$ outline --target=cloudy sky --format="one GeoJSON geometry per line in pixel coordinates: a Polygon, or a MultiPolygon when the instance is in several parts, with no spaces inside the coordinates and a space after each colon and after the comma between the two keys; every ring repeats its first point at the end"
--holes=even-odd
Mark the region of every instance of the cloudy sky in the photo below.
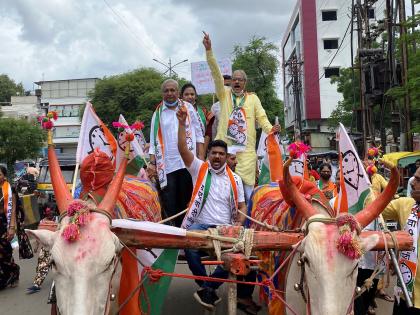
{"type": "MultiPolygon", "coordinates": [[[[253,0],[112,0],[0,0],[0,41],[2,45],[0,52],[0,73],[5,73],[18,82],[23,82],[26,89],[32,89],[32,81],[92,77],[102,77],[120,73],[144,66],[153,67],[159,70],[165,69],[151,59],[156,58],[164,62],[171,58],[174,63],[186,59],[191,62],[203,60],[204,52],[201,42],[203,29],[211,34],[214,50],[218,58],[231,56],[234,44],[246,44],[253,35],[264,36],[279,46],[296,0],[253,0]]],[[[183,77],[189,78],[190,65],[186,63],[175,69],[183,77]]]]}

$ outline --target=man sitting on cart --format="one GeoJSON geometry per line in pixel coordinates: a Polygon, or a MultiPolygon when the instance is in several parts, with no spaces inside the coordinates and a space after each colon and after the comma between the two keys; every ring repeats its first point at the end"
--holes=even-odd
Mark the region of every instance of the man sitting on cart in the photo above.
{"type": "MultiPolygon", "coordinates": [[[[241,225],[246,218],[238,215],[238,209],[246,213],[246,208],[242,180],[227,165],[227,144],[221,140],[211,141],[208,147],[208,162],[200,161],[187,147],[185,124],[187,115],[185,107],[177,111],[177,117],[179,121],[178,136],[178,149],[185,165],[193,178],[194,186],[192,198],[189,205],[189,210],[183,222],[182,227],[191,230],[205,230],[223,225],[241,225]]],[[[216,304],[221,301],[215,291],[222,283],[196,280],[197,284],[201,287],[194,295],[195,299],[208,310],[213,310],[216,304]]],[[[193,274],[197,276],[207,276],[206,270],[201,261],[203,252],[185,249],[185,254],[189,267],[193,274]]],[[[252,302],[252,292],[253,286],[246,285],[238,286],[238,295],[239,299],[243,298],[250,301],[249,305],[256,309],[251,314],[257,314],[258,308],[252,302]]],[[[227,278],[229,273],[219,265],[209,277],[222,278],[227,278]]]]}

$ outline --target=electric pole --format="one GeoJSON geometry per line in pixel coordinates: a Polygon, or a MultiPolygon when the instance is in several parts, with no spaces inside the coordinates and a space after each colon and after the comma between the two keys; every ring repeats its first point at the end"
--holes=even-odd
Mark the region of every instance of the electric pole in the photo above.
{"type": "Polygon", "coordinates": [[[153,58],[153,62],[154,61],[162,65],[166,68],[166,71],[162,74],[164,75],[169,72],[169,77],[171,77],[174,75],[172,74],[178,75],[173,69],[177,66],[183,63],[188,62],[188,59],[183,60],[173,65],[172,64],[171,58],[169,58],[169,60],[168,64],[166,64],[157,59],[153,58]]]}
{"type": "Polygon", "coordinates": [[[360,104],[362,116],[363,151],[362,154],[366,153],[367,136],[367,119],[366,98],[365,99],[366,92],[366,84],[365,80],[363,58],[360,57],[360,50],[364,48],[363,31],[363,26],[362,21],[363,17],[362,12],[362,7],[361,0],[357,0],[356,9],[357,32],[358,34],[358,55],[360,82],[360,104]]]}
{"type": "MultiPolygon", "coordinates": [[[[402,85],[407,85],[408,81],[408,44],[406,39],[407,33],[406,19],[405,6],[405,0],[399,0],[399,11],[400,37],[404,40],[401,40],[402,69],[402,85]]],[[[406,93],[404,99],[404,106],[402,112],[404,113],[405,131],[405,138],[406,142],[405,147],[408,151],[412,151],[413,147],[412,139],[411,126],[411,116],[410,112],[411,110],[410,101],[410,97],[408,93],[406,93]]]]}
{"type": "Polygon", "coordinates": [[[292,78],[292,94],[294,95],[295,113],[295,120],[297,124],[295,131],[295,140],[303,140],[302,119],[302,115],[300,101],[300,96],[302,87],[301,80],[301,67],[304,61],[298,61],[296,56],[293,56],[287,63],[286,61],[285,67],[287,67],[289,74],[292,78]]]}

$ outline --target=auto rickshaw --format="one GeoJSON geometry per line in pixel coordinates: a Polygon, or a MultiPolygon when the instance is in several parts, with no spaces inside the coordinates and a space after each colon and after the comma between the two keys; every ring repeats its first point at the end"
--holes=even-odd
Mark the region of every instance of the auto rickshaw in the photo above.
{"type": "MultiPolygon", "coordinates": [[[[45,205],[49,202],[55,202],[54,192],[52,187],[50,174],[49,169],[48,158],[45,158],[40,161],[39,165],[40,169],[40,174],[38,178],[37,185],[37,189],[36,193],[38,197],[38,203],[39,209],[43,209],[45,205]]],[[[75,156],[58,155],[57,158],[65,180],[70,191],[72,185],[73,179],[76,166],[76,161],[75,156]]]]}

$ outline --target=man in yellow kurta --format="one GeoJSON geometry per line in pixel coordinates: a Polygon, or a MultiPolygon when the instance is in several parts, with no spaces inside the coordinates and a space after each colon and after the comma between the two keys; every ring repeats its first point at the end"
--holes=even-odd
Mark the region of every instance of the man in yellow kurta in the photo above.
{"type": "Polygon", "coordinates": [[[389,204],[385,209],[382,214],[385,220],[397,220],[402,228],[410,233],[414,238],[414,245],[412,251],[404,251],[400,253],[400,268],[409,291],[412,292],[412,300],[415,308],[408,308],[404,299],[405,298],[401,298],[400,304],[396,303],[394,306],[394,315],[403,315],[420,314],[420,271],[418,258],[419,256],[419,252],[418,243],[420,239],[419,226],[418,228],[420,211],[420,167],[414,175],[414,179],[412,183],[412,190],[411,197],[404,197],[393,200],[389,204]]]}
{"type": "Polygon", "coordinates": [[[237,156],[237,161],[236,172],[242,179],[244,185],[245,197],[248,202],[255,184],[256,166],[257,157],[256,152],[256,121],[265,133],[281,131],[279,125],[272,126],[268,119],[264,109],[257,95],[253,93],[249,93],[245,91],[247,79],[246,73],[242,70],[233,71],[231,87],[225,87],[223,77],[212,51],[211,42],[209,35],[205,33],[203,43],[206,50],[207,61],[215,84],[216,94],[220,103],[220,116],[216,139],[220,139],[228,143],[231,151],[235,151],[237,156]]]}

